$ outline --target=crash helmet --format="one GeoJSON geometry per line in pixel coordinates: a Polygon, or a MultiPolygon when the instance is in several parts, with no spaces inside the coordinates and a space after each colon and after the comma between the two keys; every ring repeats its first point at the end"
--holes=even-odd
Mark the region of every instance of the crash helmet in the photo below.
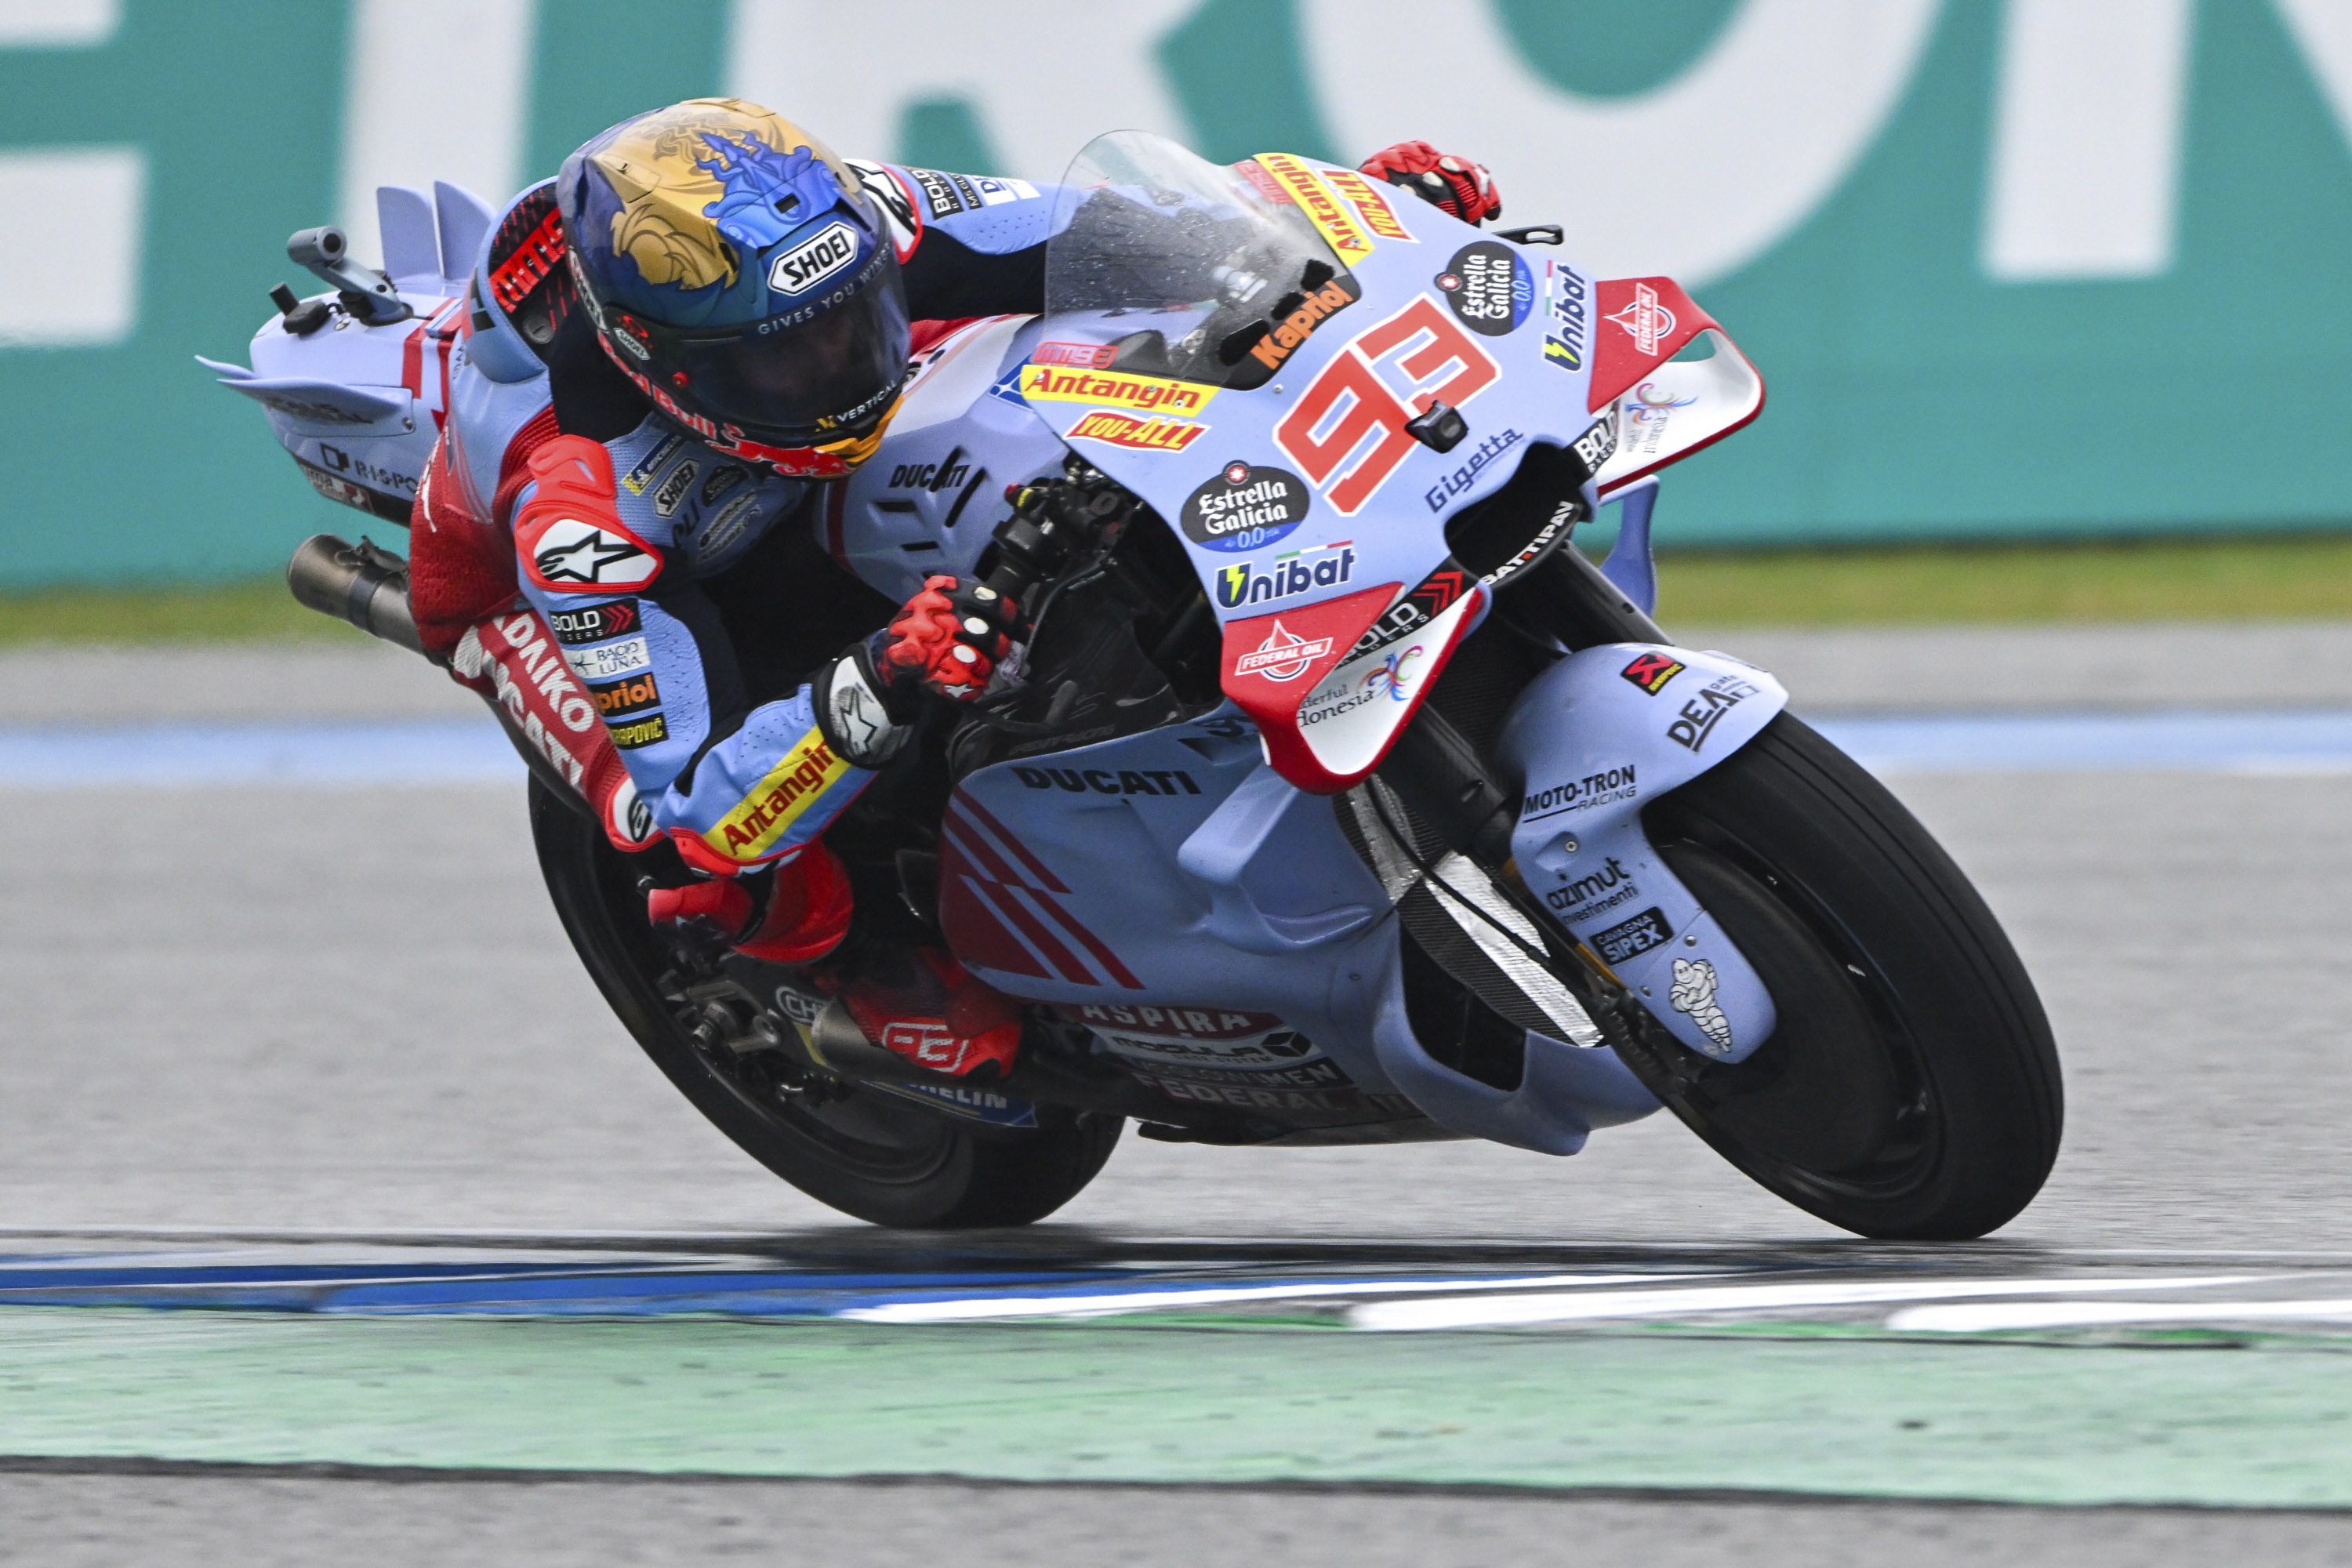
{"type": "Polygon", "coordinates": [[[908,376],[909,320],[898,258],[886,222],[851,170],[821,143],[772,111],[735,99],[697,99],[633,118],[596,136],[565,160],[555,188],[572,269],[605,353],[658,408],[718,449],[798,476],[839,477],[873,455],[908,376]]]}

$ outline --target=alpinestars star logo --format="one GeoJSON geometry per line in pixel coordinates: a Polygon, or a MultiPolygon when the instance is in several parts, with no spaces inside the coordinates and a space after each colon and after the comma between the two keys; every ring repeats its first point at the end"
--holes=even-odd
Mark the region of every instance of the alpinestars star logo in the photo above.
{"type": "Polygon", "coordinates": [[[625,592],[647,586],[661,571],[661,561],[635,538],[567,517],[552,523],[541,532],[530,560],[535,575],[551,589],[572,585],[625,592]]]}
{"type": "Polygon", "coordinates": [[[1276,682],[1286,682],[1300,678],[1314,661],[1330,651],[1333,639],[1326,637],[1308,640],[1287,631],[1277,619],[1266,637],[1255,650],[1241,655],[1235,662],[1235,674],[1255,674],[1276,682]]]}

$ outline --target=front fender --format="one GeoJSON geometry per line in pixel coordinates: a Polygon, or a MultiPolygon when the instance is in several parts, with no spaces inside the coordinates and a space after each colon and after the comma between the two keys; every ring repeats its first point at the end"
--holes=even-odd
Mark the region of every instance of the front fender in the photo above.
{"type": "Polygon", "coordinates": [[[1589,647],[1568,657],[1533,682],[1516,704],[1496,747],[1497,761],[1526,781],[1512,848],[1521,877],[1564,926],[1603,961],[1679,1041],[1711,1058],[1738,1062],[1769,1038],[1776,1021],[1771,998],[1751,965],[1649,844],[1640,817],[1642,806],[1695,778],[1748,742],[1786,705],[1787,692],[1770,675],[1725,656],[1652,644],[1619,643],[1589,647]]]}

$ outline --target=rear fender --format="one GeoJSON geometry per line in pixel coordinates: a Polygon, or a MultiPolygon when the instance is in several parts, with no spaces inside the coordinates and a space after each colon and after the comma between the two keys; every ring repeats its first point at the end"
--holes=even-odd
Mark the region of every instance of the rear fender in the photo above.
{"type": "Polygon", "coordinates": [[[1725,656],[1649,644],[1616,643],[1580,649],[1545,672],[1520,696],[1497,745],[1497,761],[1526,782],[1512,847],[1521,878],[1560,922],[1606,963],[1679,1041],[1706,1057],[1731,1063],[1742,1059],[1769,1037],[1776,1020],[1770,997],[1750,964],[1651,846],[1640,818],[1643,806],[1711,768],[1753,738],[1787,702],[1786,692],[1770,675],[1725,656]]]}

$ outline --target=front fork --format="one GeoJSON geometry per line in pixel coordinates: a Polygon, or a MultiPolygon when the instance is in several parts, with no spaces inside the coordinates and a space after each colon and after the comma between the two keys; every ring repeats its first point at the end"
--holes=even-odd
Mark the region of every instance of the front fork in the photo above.
{"type": "Polygon", "coordinates": [[[1444,838],[1570,942],[1578,955],[1640,1003],[1680,1043],[1705,1058],[1736,1063],[1762,1045],[1777,1023],[1770,996],[1752,965],[1649,841],[1641,808],[1717,763],[1752,738],[1787,701],[1770,676],[1723,656],[1677,649],[1622,590],[1573,548],[1560,548],[1506,592],[1495,613],[1574,650],[1528,684],[1488,754],[1426,702],[1382,765],[1379,776],[1444,838]]]}

